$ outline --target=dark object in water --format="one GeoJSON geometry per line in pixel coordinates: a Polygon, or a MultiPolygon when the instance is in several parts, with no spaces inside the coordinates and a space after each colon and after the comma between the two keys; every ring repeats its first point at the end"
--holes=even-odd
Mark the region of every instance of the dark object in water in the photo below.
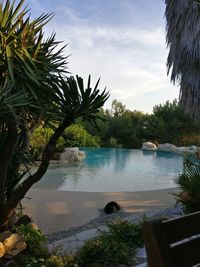
{"type": "Polygon", "coordinates": [[[104,208],[104,212],[107,214],[110,214],[116,211],[116,210],[120,210],[121,209],[120,205],[116,202],[114,201],[110,201],[112,202],[108,202],[104,208]]]}

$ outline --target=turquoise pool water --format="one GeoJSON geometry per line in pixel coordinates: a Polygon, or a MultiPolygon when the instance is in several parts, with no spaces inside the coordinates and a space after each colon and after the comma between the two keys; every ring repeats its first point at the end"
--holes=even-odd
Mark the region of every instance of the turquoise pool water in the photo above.
{"type": "Polygon", "coordinates": [[[42,179],[42,180],[33,187],[52,190],[73,191],[105,192],[122,191],[138,191],[159,189],[175,187],[173,179],[182,171],[183,157],[175,154],[163,152],[144,152],[139,150],[127,149],[103,148],[91,149],[93,148],[82,148],[86,153],[86,157],[82,162],[69,164],[60,162],[51,164],[47,173],[42,179]]]}

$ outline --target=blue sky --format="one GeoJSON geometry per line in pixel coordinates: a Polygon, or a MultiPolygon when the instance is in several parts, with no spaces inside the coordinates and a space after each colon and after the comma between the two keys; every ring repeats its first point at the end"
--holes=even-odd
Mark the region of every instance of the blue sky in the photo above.
{"type": "Polygon", "coordinates": [[[105,106],[110,108],[111,100],[116,99],[126,105],[126,107],[132,110],[139,110],[150,113],[154,105],[163,103],[167,100],[171,101],[175,98],[178,98],[179,91],[178,86],[173,86],[166,74],[166,63],[167,53],[165,39],[164,1],[159,0],[62,0],[29,0],[29,6],[34,17],[44,12],[54,12],[55,15],[52,21],[46,26],[45,31],[48,36],[52,31],[56,32],[58,40],[63,40],[68,45],[65,51],[66,55],[70,54],[68,67],[70,72],[74,75],[78,74],[84,78],[91,74],[94,82],[101,76],[101,81],[100,85],[103,89],[106,86],[111,95],[105,106]]]}

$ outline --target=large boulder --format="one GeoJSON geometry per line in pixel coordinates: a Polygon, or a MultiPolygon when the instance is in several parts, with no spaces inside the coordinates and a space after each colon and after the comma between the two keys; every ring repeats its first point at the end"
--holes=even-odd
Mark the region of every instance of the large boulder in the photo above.
{"type": "Polygon", "coordinates": [[[72,162],[76,162],[80,161],[85,157],[85,153],[82,151],[80,151],[78,147],[73,147],[69,148],[65,148],[63,153],[60,154],[60,160],[63,161],[72,162]]]}
{"type": "Polygon", "coordinates": [[[156,145],[153,143],[149,142],[145,142],[144,144],[143,142],[142,149],[143,150],[152,151],[156,151],[157,149],[156,145]]]}
{"type": "Polygon", "coordinates": [[[186,147],[178,147],[177,152],[177,153],[182,154],[188,155],[186,154],[191,155],[196,155],[194,154],[198,153],[198,147],[193,145],[192,146],[186,147]]]}
{"type": "Polygon", "coordinates": [[[24,238],[23,235],[16,233],[14,233],[9,237],[4,240],[3,244],[5,248],[5,254],[11,256],[15,256],[25,249],[26,249],[27,246],[24,238]]]}
{"type": "Polygon", "coordinates": [[[157,150],[160,151],[167,152],[171,152],[176,153],[177,151],[177,147],[175,145],[167,143],[163,144],[159,144],[157,147],[157,150]]]}
{"type": "Polygon", "coordinates": [[[5,248],[2,242],[0,242],[0,258],[2,258],[4,256],[5,252],[5,248]]]}
{"type": "MultiPolygon", "coordinates": [[[[15,256],[25,249],[26,249],[26,245],[27,246],[24,238],[23,235],[16,233],[13,234],[9,231],[5,231],[0,233],[0,258],[4,257],[5,256],[7,258],[13,257],[15,256]]],[[[5,266],[4,264],[3,266],[5,266]]],[[[10,264],[9,266],[11,266],[10,264]]]]}
{"type": "Polygon", "coordinates": [[[198,147],[193,145],[191,147],[190,145],[187,149],[187,153],[191,155],[195,155],[197,153],[198,149],[198,147]]]}
{"type": "Polygon", "coordinates": [[[185,154],[187,151],[187,147],[178,147],[177,149],[177,153],[180,154],[185,154]]]}

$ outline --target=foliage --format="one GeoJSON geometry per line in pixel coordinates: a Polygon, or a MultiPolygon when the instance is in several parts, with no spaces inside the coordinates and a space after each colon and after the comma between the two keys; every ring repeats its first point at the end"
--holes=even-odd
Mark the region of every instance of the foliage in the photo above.
{"type": "Polygon", "coordinates": [[[186,213],[191,212],[200,211],[200,163],[197,161],[186,158],[184,161],[184,164],[183,173],[178,176],[175,181],[178,186],[180,187],[181,191],[180,193],[176,194],[174,194],[178,201],[182,203],[184,207],[186,213]]]}
{"type": "Polygon", "coordinates": [[[25,240],[27,244],[27,249],[31,252],[33,252],[35,248],[40,248],[46,242],[46,238],[45,237],[39,229],[36,229],[30,224],[25,225],[21,224],[21,225],[15,228],[16,231],[24,236],[25,240]]]}
{"type": "Polygon", "coordinates": [[[198,132],[195,134],[196,133],[191,133],[183,134],[180,139],[180,144],[183,146],[193,145],[200,146],[200,136],[198,132]]]}
{"type": "Polygon", "coordinates": [[[20,0],[17,6],[15,1],[11,2],[7,0],[0,4],[0,64],[0,178],[0,231],[6,229],[8,220],[15,208],[31,187],[32,185],[40,180],[48,169],[49,162],[52,157],[59,139],[62,135],[65,129],[74,123],[79,118],[88,121],[92,124],[96,125],[96,119],[100,119],[98,112],[109,96],[105,89],[101,93],[98,88],[99,84],[99,79],[92,89],[90,75],[85,86],[82,78],[78,76],[74,77],[66,77],[66,71],[67,57],[62,54],[65,47],[60,47],[60,42],[56,41],[54,33],[48,38],[44,38],[44,27],[53,16],[50,14],[43,14],[38,18],[31,20],[29,10],[23,7],[25,0],[20,0]],[[33,159],[30,154],[30,138],[34,131],[41,125],[47,127],[51,127],[53,131],[50,138],[45,140],[41,148],[42,152],[41,160],[40,164],[34,173],[30,175],[29,169],[33,159]]]}
{"type": "Polygon", "coordinates": [[[120,102],[115,99],[114,101],[113,99],[111,106],[110,115],[114,117],[123,116],[123,115],[126,111],[126,106],[124,105],[120,102]]]}
{"type": "Polygon", "coordinates": [[[199,17],[200,6],[192,0],[183,1],[181,0],[165,0],[166,6],[165,17],[166,15],[166,32],[167,44],[169,48],[169,52],[167,62],[168,71],[171,75],[171,81],[174,82],[178,81],[180,85],[180,101],[181,105],[184,109],[184,111],[191,115],[196,121],[199,121],[200,115],[200,104],[199,100],[200,76],[199,77],[200,69],[199,62],[200,58],[199,47],[200,37],[199,32],[195,29],[198,29],[200,24],[200,15],[199,17]]]}
{"type": "Polygon", "coordinates": [[[121,221],[115,224],[108,224],[109,232],[104,232],[99,236],[93,239],[87,241],[84,245],[78,252],[77,256],[78,260],[80,266],[94,267],[109,266],[119,266],[122,264],[128,265],[134,263],[134,256],[135,250],[138,246],[142,246],[143,243],[142,238],[142,227],[125,221],[121,221]]]}
{"type": "Polygon", "coordinates": [[[43,259],[49,256],[48,250],[46,244],[46,239],[45,237],[39,229],[35,229],[31,224],[23,225],[23,224],[15,228],[16,231],[24,236],[27,247],[22,253],[16,256],[16,259],[18,263],[25,263],[23,264],[30,263],[32,260],[34,264],[35,259],[36,260],[42,264],[43,264],[43,259]]]}
{"type": "MultiPolygon", "coordinates": [[[[52,128],[46,127],[38,127],[33,133],[31,136],[30,141],[30,146],[29,150],[35,161],[36,160],[41,159],[42,153],[46,144],[47,144],[54,132],[52,128]]],[[[61,148],[62,150],[64,143],[64,139],[61,137],[60,137],[57,142],[55,149],[55,152],[61,148]]]]}
{"type": "Polygon", "coordinates": [[[72,125],[65,130],[63,136],[65,143],[64,145],[66,146],[75,147],[73,146],[81,147],[85,146],[90,147],[98,147],[100,146],[100,142],[99,138],[88,133],[82,125],[78,124],[73,124],[75,125],[72,125]]]}
{"type": "Polygon", "coordinates": [[[156,130],[157,140],[162,142],[163,143],[168,142],[176,144],[180,144],[180,140],[183,134],[183,133],[187,134],[190,130],[191,132],[192,125],[194,129],[191,118],[189,116],[185,115],[183,110],[179,105],[176,99],[172,102],[167,101],[163,104],[157,105],[153,108],[153,117],[155,121],[154,129],[156,130]]]}
{"type": "MultiPolygon", "coordinates": [[[[55,148],[55,152],[63,152],[64,148],[67,147],[84,147],[82,146],[91,147],[99,147],[100,145],[100,138],[96,136],[93,136],[87,132],[83,126],[79,124],[74,124],[70,126],[63,132],[63,134],[58,140],[55,148]]],[[[35,160],[41,159],[42,152],[46,144],[49,140],[51,136],[53,133],[53,129],[48,127],[40,127],[36,129],[31,137],[30,144],[30,151],[33,156],[35,160]]]]}
{"type": "Polygon", "coordinates": [[[147,114],[137,111],[130,111],[121,103],[116,100],[112,103],[111,110],[100,110],[100,115],[106,121],[97,121],[100,130],[95,129],[87,123],[81,122],[89,133],[99,137],[103,146],[134,148],[141,148],[144,141],[151,141],[155,143],[172,143],[178,146],[187,145],[198,145],[200,141],[198,137],[200,128],[198,123],[194,124],[192,120],[188,115],[184,114],[183,110],[179,105],[178,101],[176,99],[171,102],[167,101],[162,104],[154,106],[153,110],[153,114],[147,114]]]}
{"type": "Polygon", "coordinates": [[[30,258],[28,262],[27,260],[27,264],[26,264],[22,267],[47,267],[45,260],[46,259],[41,258],[37,259],[39,258],[30,258]]]}
{"type": "Polygon", "coordinates": [[[99,236],[93,239],[86,241],[82,248],[79,249],[75,255],[58,255],[58,252],[49,253],[44,245],[44,237],[42,236],[40,231],[33,229],[31,225],[17,227],[17,231],[23,234],[28,245],[27,249],[22,253],[15,257],[16,262],[22,267],[92,267],[121,266],[121,264],[132,264],[134,261],[134,256],[136,248],[143,246],[142,223],[136,224],[122,220],[115,223],[108,223],[108,231],[104,232],[101,232],[99,236]]]}
{"type": "Polygon", "coordinates": [[[52,255],[49,253],[45,255],[32,256],[34,255],[28,254],[21,254],[16,257],[16,262],[21,265],[18,266],[22,267],[79,267],[76,257],[72,255],[63,255],[65,256],[52,255]]]}
{"type": "Polygon", "coordinates": [[[49,253],[47,248],[45,236],[42,234],[40,230],[36,229],[35,230],[31,224],[26,224],[28,225],[21,225],[15,228],[16,231],[24,236],[25,240],[27,244],[27,248],[21,253],[16,256],[15,259],[18,264],[23,267],[78,267],[77,261],[76,260],[74,256],[70,255],[60,256],[52,254],[52,255],[49,253]]]}
{"type": "Polygon", "coordinates": [[[136,248],[138,247],[142,247],[144,242],[143,240],[143,236],[142,223],[137,223],[137,224],[130,222],[122,220],[115,223],[112,223],[108,224],[108,227],[110,234],[120,241],[126,242],[128,245],[133,246],[136,248]]]}
{"type": "Polygon", "coordinates": [[[66,255],[62,257],[61,256],[53,255],[47,260],[47,266],[50,267],[79,267],[78,263],[75,256],[70,255],[66,255]]]}

